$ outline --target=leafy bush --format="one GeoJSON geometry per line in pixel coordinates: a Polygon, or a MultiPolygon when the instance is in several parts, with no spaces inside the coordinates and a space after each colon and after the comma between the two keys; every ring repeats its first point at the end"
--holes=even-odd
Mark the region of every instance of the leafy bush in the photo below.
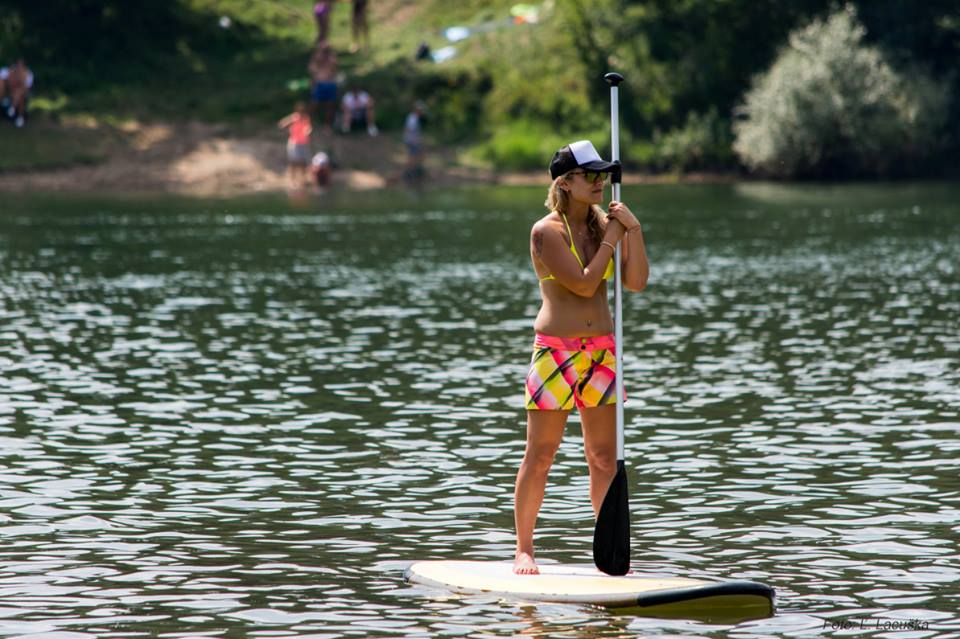
{"type": "Polygon", "coordinates": [[[656,168],[680,171],[715,169],[729,167],[734,159],[731,147],[732,138],[729,122],[718,115],[714,108],[705,114],[689,113],[685,125],[662,135],[655,136],[654,143],[656,150],[652,158],[656,168]]]}
{"type": "Polygon", "coordinates": [[[788,44],[768,71],[755,80],[739,110],[745,118],[734,123],[734,149],[747,166],[762,173],[779,176],[828,177],[911,173],[917,162],[928,158],[938,149],[949,103],[948,90],[917,68],[903,73],[894,69],[879,49],[864,43],[865,29],[861,26],[852,8],[848,7],[791,34],[788,44]]]}
{"type": "Polygon", "coordinates": [[[546,173],[550,159],[556,150],[566,144],[581,139],[590,139],[604,156],[609,155],[609,129],[565,134],[540,121],[524,120],[516,120],[496,128],[487,141],[477,147],[475,155],[484,162],[502,170],[542,170],[546,173]]]}

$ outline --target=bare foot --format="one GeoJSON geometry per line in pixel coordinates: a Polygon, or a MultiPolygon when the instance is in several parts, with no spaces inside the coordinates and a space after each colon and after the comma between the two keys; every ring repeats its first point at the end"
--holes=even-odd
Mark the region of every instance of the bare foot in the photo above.
{"type": "Polygon", "coordinates": [[[513,570],[514,574],[528,574],[532,575],[539,574],[539,570],[532,556],[528,553],[518,552],[516,555],[513,570]]]}

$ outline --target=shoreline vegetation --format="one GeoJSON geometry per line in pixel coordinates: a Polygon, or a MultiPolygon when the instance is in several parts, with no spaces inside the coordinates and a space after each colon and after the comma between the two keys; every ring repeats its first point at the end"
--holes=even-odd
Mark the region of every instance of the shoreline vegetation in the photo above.
{"type": "MultiPolygon", "coordinates": [[[[547,160],[556,148],[575,139],[592,139],[603,154],[609,151],[608,95],[603,72],[622,69],[627,77],[621,101],[621,144],[626,182],[725,182],[755,179],[847,180],[952,177],[960,166],[960,80],[949,63],[960,54],[960,9],[895,0],[882,6],[859,0],[840,6],[833,0],[807,0],[774,10],[748,0],[690,2],[599,0],[588,10],[576,0],[462,0],[379,0],[370,3],[371,42],[355,52],[350,31],[350,1],[333,1],[329,40],[339,59],[339,97],[351,85],[369,91],[376,102],[377,137],[325,132],[315,120],[312,152],[326,152],[333,166],[331,188],[364,190],[404,183],[405,152],[400,128],[415,102],[425,104],[425,176],[411,183],[419,187],[471,184],[545,184],[547,160]]],[[[312,2],[305,0],[176,0],[158,5],[152,0],[98,0],[97,4],[54,0],[20,6],[0,16],[0,65],[22,55],[37,76],[25,128],[0,121],[0,191],[140,191],[219,195],[286,190],[284,136],[274,124],[312,89],[306,65],[317,39],[312,2]]]]}
{"type": "MultiPolygon", "coordinates": [[[[59,192],[130,192],[165,193],[216,197],[288,191],[285,169],[284,139],[271,127],[259,131],[233,132],[227,126],[197,122],[139,124],[133,122],[114,128],[88,122],[67,125],[36,121],[32,134],[42,137],[49,135],[57,137],[64,164],[39,160],[28,169],[6,167],[0,171],[0,192],[54,191],[59,192]]],[[[329,189],[368,190],[407,185],[426,188],[466,185],[545,185],[549,180],[548,171],[500,170],[459,160],[464,150],[455,146],[427,144],[426,175],[412,182],[403,179],[404,149],[398,135],[367,136],[334,134],[327,138],[335,168],[329,189]]],[[[664,173],[658,174],[626,172],[624,183],[730,182],[744,177],[737,173],[664,173]]]]}

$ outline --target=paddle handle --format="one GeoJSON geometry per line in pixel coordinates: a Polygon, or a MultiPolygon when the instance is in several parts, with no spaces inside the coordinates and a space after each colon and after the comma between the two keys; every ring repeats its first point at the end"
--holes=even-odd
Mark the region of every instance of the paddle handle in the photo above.
{"type": "MultiPolygon", "coordinates": [[[[616,420],[617,460],[625,460],[624,411],[623,401],[624,393],[623,372],[622,291],[621,258],[621,241],[615,246],[615,272],[614,297],[615,314],[614,319],[615,329],[616,387],[616,420]]],[[[611,104],[611,161],[620,162],[619,135],[619,84],[624,81],[622,75],[610,72],[603,76],[610,86],[611,104]]],[[[614,172],[612,176],[612,199],[619,202],[621,194],[620,172],[614,172]]]]}

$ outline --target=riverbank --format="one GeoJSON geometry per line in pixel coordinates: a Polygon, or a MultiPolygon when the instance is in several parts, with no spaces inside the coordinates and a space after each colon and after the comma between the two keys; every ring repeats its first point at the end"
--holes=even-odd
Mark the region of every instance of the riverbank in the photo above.
{"type": "MultiPolygon", "coordinates": [[[[141,192],[172,193],[201,196],[228,196],[287,190],[285,171],[285,138],[283,132],[270,128],[237,131],[226,126],[196,122],[166,123],[127,123],[115,126],[79,121],[67,124],[37,121],[29,144],[61,144],[62,164],[37,162],[31,167],[28,158],[19,166],[9,159],[0,175],[0,192],[58,191],[63,192],[141,192]]],[[[333,158],[334,166],[331,189],[368,190],[403,184],[405,150],[397,132],[389,131],[377,136],[332,134],[315,136],[314,150],[324,150],[333,158]]],[[[546,172],[501,172],[465,161],[461,149],[450,146],[427,145],[425,186],[452,186],[464,184],[545,184],[546,172]]],[[[627,176],[626,182],[727,182],[737,179],[735,175],[712,174],[627,176]]],[[[8,139],[27,130],[3,132],[8,139]]]]}

